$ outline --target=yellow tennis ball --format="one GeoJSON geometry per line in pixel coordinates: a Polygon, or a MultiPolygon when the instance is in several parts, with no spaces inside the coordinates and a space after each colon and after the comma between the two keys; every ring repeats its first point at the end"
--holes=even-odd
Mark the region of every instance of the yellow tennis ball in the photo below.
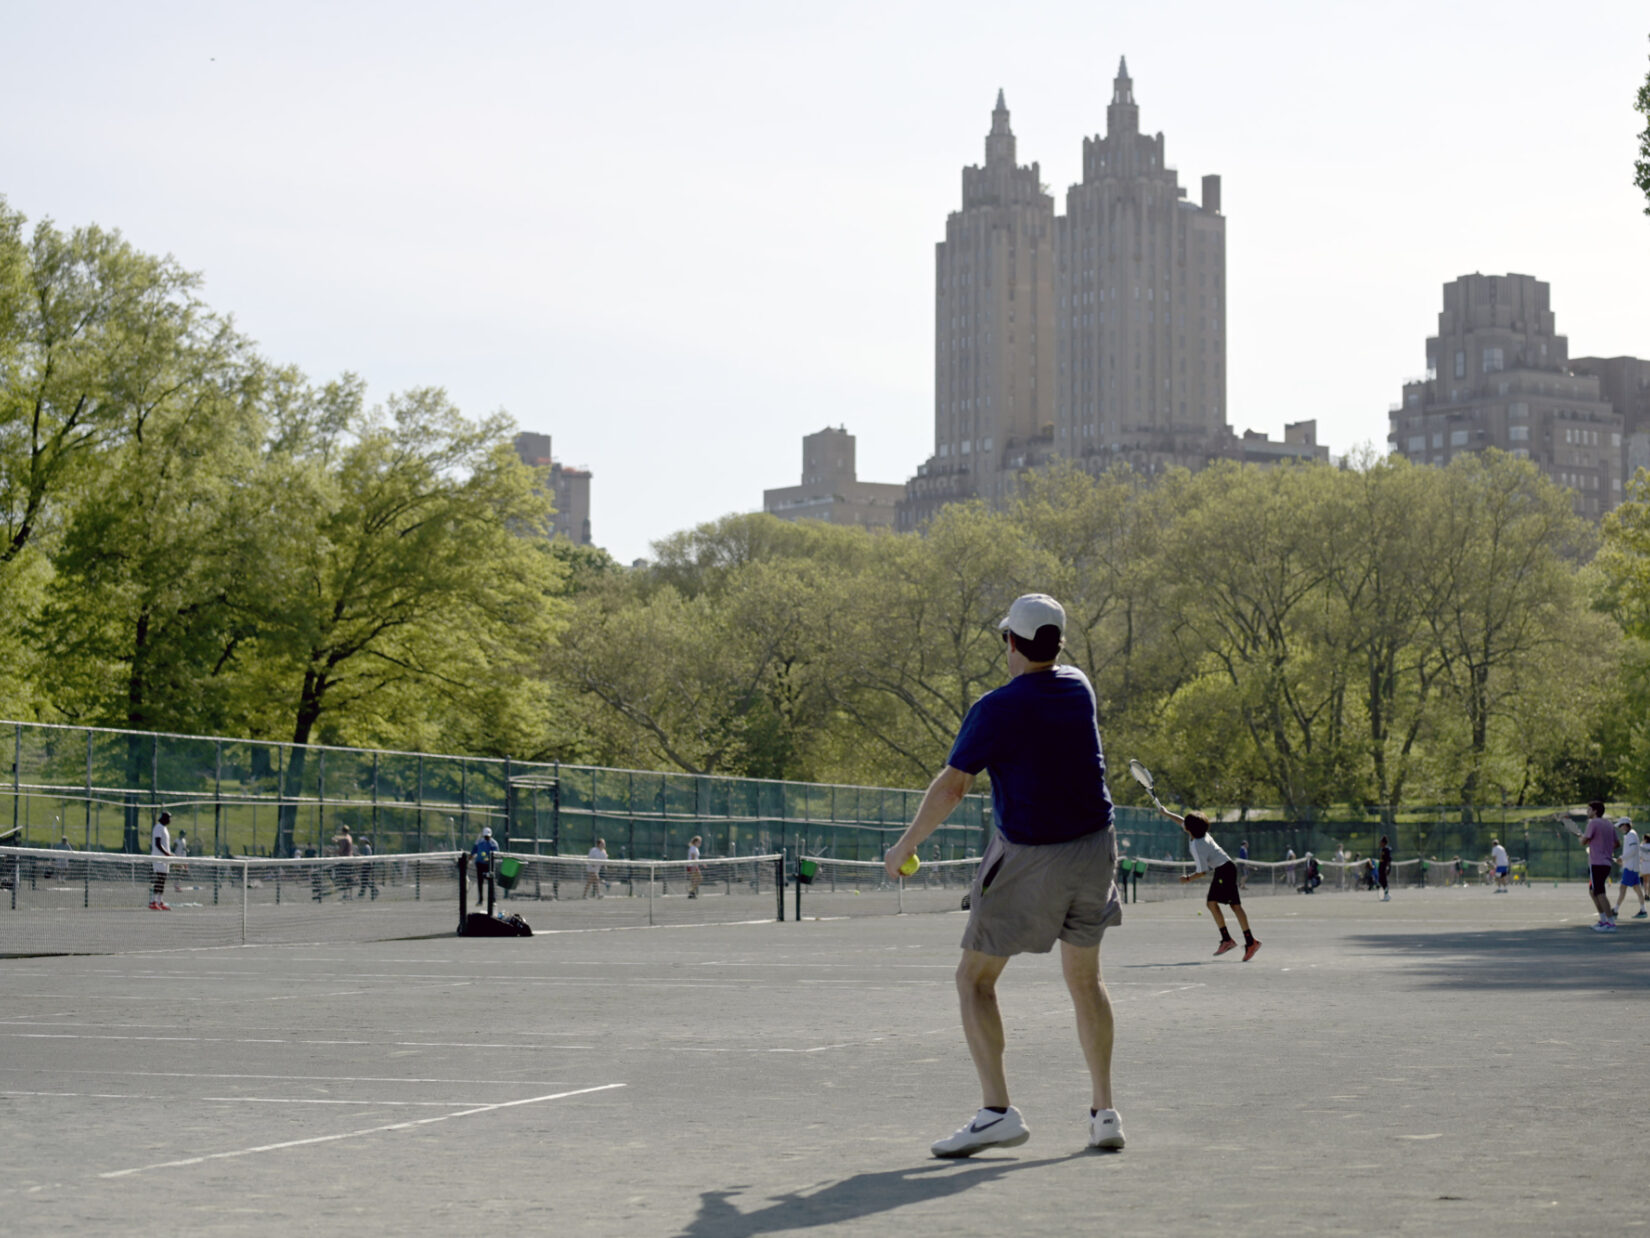
{"type": "Polygon", "coordinates": [[[908,877],[914,875],[920,867],[921,862],[919,856],[914,853],[900,866],[899,872],[904,876],[908,877]]]}

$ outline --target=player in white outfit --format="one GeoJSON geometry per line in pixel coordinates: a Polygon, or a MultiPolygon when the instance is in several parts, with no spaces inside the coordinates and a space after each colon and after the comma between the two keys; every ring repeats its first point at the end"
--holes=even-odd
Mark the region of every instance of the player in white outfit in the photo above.
{"type": "Polygon", "coordinates": [[[1647,918],[1645,886],[1643,880],[1645,853],[1645,844],[1634,828],[1630,819],[1624,817],[1616,822],[1618,830],[1623,831],[1620,886],[1615,911],[1617,919],[1628,890],[1632,889],[1638,894],[1639,908],[1633,918],[1647,918]]]}
{"type": "Polygon", "coordinates": [[[1491,862],[1495,875],[1494,893],[1508,892],[1508,877],[1510,869],[1510,863],[1508,854],[1505,848],[1497,839],[1492,839],[1491,862]]]}
{"type": "Polygon", "coordinates": [[[151,853],[153,860],[153,874],[152,897],[148,907],[152,910],[171,910],[162,899],[171,856],[170,833],[168,828],[171,818],[170,813],[162,811],[152,829],[151,840],[151,853]]]}

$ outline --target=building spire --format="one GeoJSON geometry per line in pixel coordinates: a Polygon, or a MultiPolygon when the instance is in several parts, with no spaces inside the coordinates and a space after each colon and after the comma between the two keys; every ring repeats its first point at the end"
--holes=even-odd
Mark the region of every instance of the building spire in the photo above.
{"type": "Polygon", "coordinates": [[[1006,104],[1003,90],[999,88],[995,106],[992,113],[992,123],[990,133],[994,136],[1005,136],[1011,134],[1010,121],[1010,114],[1006,104]]]}
{"type": "Polygon", "coordinates": [[[1107,111],[1107,136],[1120,136],[1138,133],[1139,117],[1125,58],[1120,58],[1118,74],[1114,82],[1113,96],[1107,111]]]}
{"type": "Polygon", "coordinates": [[[1118,104],[1133,104],[1132,85],[1132,80],[1129,75],[1126,62],[1126,56],[1120,58],[1119,68],[1114,83],[1114,94],[1112,102],[1118,104]]]}

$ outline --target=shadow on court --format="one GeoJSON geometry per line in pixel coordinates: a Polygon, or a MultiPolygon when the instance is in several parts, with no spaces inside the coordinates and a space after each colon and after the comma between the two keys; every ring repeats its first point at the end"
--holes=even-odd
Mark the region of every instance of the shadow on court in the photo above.
{"type": "Polygon", "coordinates": [[[928,1164],[912,1168],[855,1175],[808,1194],[790,1192],[773,1198],[765,1207],[743,1213],[732,1202],[746,1187],[702,1192],[699,1214],[682,1233],[682,1238],[744,1238],[799,1229],[823,1227],[870,1216],[912,1204],[946,1198],[1014,1172],[1059,1163],[1068,1158],[1048,1158],[1032,1161],[996,1160],[967,1162],[964,1168],[953,1162],[928,1164]]]}
{"type": "Polygon", "coordinates": [[[1650,926],[1627,924],[1612,935],[1593,933],[1586,925],[1509,930],[1366,934],[1347,939],[1353,949],[1371,949],[1409,961],[1408,970],[1433,987],[1503,991],[1530,989],[1605,992],[1644,987],[1642,961],[1650,940],[1650,926]]]}

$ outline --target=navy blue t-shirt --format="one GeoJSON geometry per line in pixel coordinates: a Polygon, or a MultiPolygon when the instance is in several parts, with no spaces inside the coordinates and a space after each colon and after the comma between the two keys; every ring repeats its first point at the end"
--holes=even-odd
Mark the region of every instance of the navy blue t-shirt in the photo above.
{"type": "Polygon", "coordinates": [[[1062,664],[1045,671],[1021,674],[978,700],[967,714],[947,762],[952,767],[973,775],[986,768],[990,773],[997,828],[1012,842],[1039,845],[1064,842],[1111,827],[1112,807],[1107,786],[1093,690],[1081,670],[1062,664]]]}

